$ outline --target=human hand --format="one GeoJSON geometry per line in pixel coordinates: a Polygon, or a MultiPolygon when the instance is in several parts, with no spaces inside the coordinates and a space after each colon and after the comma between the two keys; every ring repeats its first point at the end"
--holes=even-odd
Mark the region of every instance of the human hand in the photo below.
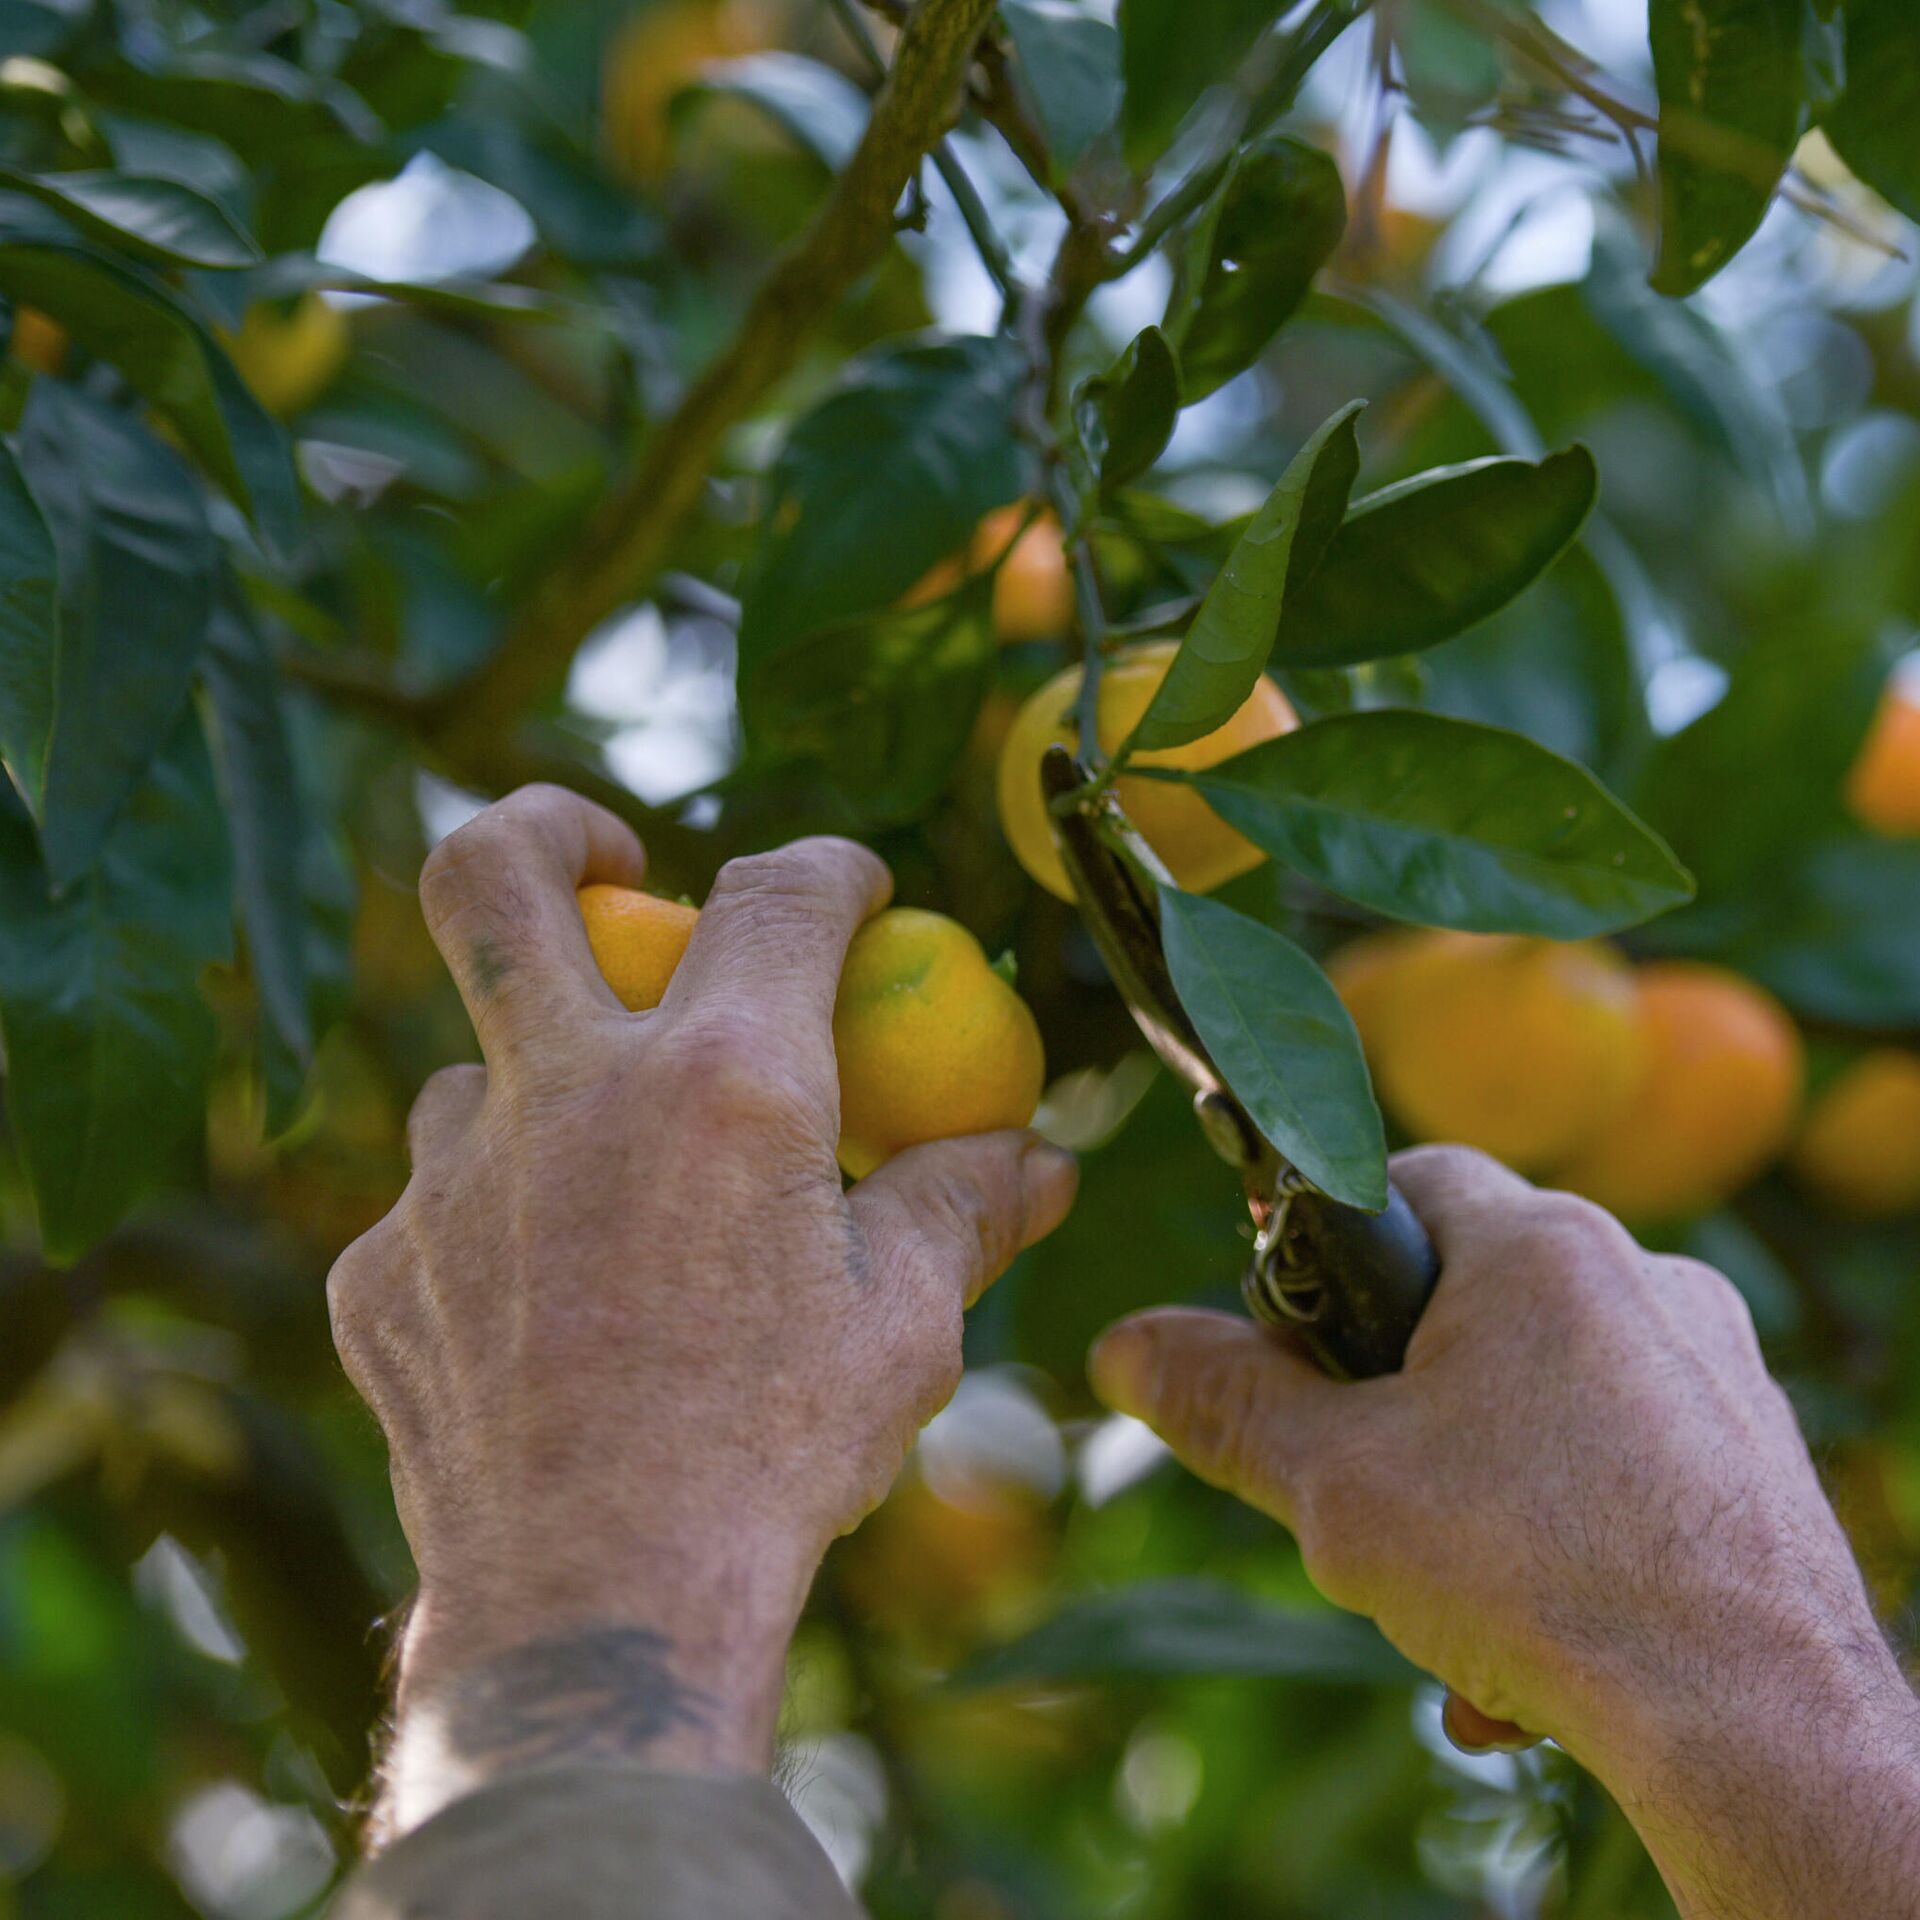
{"type": "Polygon", "coordinates": [[[615,817],[567,792],[538,786],[517,792],[442,842],[421,874],[422,907],[474,1021],[487,1064],[443,1070],[424,1089],[409,1122],[414,1175],[391,1215],[341,1255],[328,1284],[336,1340],[349,1373],[387,1432],[397,1504],[421,1577],[401,1656],[394,1825],[403,1828],[492,1771],[559,1757],[605,1756],[701,1770],[762,1769],[769,1761],[786,1645],[823,1549],[882,1499],[917,1431],[958,1383],[963,1307],[1067,1210],[1076,1180],[1072,1159],[1022,1131],[915,1147],[844,1193],[833,1153],[839,1125],[831,1011],[847,940],[890,890],[884,866],[852,842],[812,839],[723,868],[667,996],[655,1012],[627,1013],[594,967],[574,894],[584,881],[639,882],[643,850],[615,817]]]}
{"type": "Polygon", "coordinates": [[[1744,1302],[1723,1276],[1694,1261],[1644,1253],[1611,1217],[1572,1195],[1539,1191],[1487,1158],[1460,1148],[1426,1148],[1397,1157],[1394,1174],[1437,1242],[1443,1274],[1399,1375],[1343,1386],[1323,1376],[1287,1338],[1230,1315],[1171,1309],[1137,1315],[1107,1332],[1089,1366],[1103,1399],[1153,1426],[1193,1471],[1272,1514],[1294,1530],[1313,1581],[1333,1602],[1373,1617],[1394,1644],[1470,1704],[1454,1723],[1471,1739],[1518,1731],[1555,1737],[1622,1799],[1693,1914],[1894,1911],[1824,1904],[1861,1856],[1822,1865],[1822,1846],[1849,1833],[1834,1800],[1865,1797],[1920,1836],[1920,1716],[1887,1647],[1785,1396],[1767,1374],[1744,1302]],[[1783,1871],[1769,1857],[1801,1821],[1814,1828],[1783,1871]],[[1822,1904],[1781,1904],[1804,1871],[1822,1904]],[[1767,1881],[1751,1899],[1736,1883],[1751,1871],[1767,1881]],[[1750,1828],[1765,1808],[1764,1847],[1750,1828]]]}

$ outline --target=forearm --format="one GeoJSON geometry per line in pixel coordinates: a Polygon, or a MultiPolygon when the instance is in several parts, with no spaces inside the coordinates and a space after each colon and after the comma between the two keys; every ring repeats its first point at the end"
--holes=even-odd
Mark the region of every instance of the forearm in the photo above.
{"type": "Polygon", "coordinates": [[[1719,1698],[1697,1701],[1683,1713],[1644,1715],[1633,1731],[1638,1751],[1597,1767],[1658,1863],[1685,1920],[1852,1920],[1868,1914],[1899,1920],[1920,1917],[1920,1706],[1891,1655],[1876,1639],[1871,1646],[1788,1649],[1725,1663],[1719,1698]]]}

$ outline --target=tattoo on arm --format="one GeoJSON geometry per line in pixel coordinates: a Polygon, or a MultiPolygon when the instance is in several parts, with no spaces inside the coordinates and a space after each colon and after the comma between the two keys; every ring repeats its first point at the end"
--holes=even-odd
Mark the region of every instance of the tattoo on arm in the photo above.
{"type": "Polygon", "coordinates": [[[680,1683],[671,1670],[671,1641],[656,1631],[631,1626],[582,1630],[517,1647],[460,1679],[445,1706],[445,1729],[449,1747],[460,1759],[491,1769],[535,1765],[559,1759],[638,1759],[658,1737],[678,1727],[703,1725],[708,1704],[703,1694],[680,1683]]]}

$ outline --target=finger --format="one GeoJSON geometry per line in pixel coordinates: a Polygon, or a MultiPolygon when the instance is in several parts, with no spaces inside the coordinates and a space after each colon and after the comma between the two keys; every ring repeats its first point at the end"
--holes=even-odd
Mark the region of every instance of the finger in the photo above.
{"type": "Polygon", "coordinates": [[[595,965],[575,897],[577,888],[590,880],[637,885],[644,872],[644,850],[630,829],[607,810],[557,786],[521,787],[438,843],[422,868],[421,903],[430,930],[455,979],[489,1062],[498,1065],[529,1039],[587,1011],[617,1005],[595,965]]]}
{"type": "Polygon", "coordinates": [[[1530,1734],[1515,1723],[1486,1715],[1451,1689],[1446,1696],[1442,1716],[1442,1728],[1450,1743],[1465,1754],[1478,1755],[1490,1752],[1519,1752],[1540,1744],[1541,1736],[1530,1734]]]}
{"type": "Polygon", "coordinates": [[[1457,1246],[1486,1225],[1491,1217],[1504,1217],[1537,1191],[1531,1184],[1488,1155],[1467,1147],[1443,1145],[1417,1147],[1392,1156],[1390,1173],[1434,1241],[1444,1264],[1451,1243],[1457,1246]]]}
{"type": "Polygon", "coordinates": [[[1235,1315],[1193,1309],[1163,1308],[1131,1316],[1104,1332],[1089,1355],[1088,1375],[1096,1393],[1108,1407],[1142,1420],[1158,1434],[1190,1470],[1287,1522],[1294,1512],[1293,1485],[1336,1421],[1358,1418],[1361,1388],[1337,1386],[1284,1336],[1235,1315]]]}
{"type": "Polygon", "coordinates": [[[891,892],[891,876],[878,857],[851,840],[815,836],[767,853],[734,860],[722,868],[661,1005],[676,1019],[716,1018],[733,1031],[750,1024],[772,1044],[798,1043],[823,1070],[832,1071],[832,1010],[849,941],[861,922],[883,905],[891,892]]]}
{"type": "Polygon", "coordinates": [[[465,1133],[484,1101],[487,1083],[486,1069],[475,1062],[440,1069],[425,1081],[408,1115],[407,1137],[410,1162],[416,1168],[432,1158],[443,1154],[465,1133]]]}
{"type": "Polygon", "coordinates": [[[969,1306],[1004,1271],[1018,1252],[1051,1232],[1065,1217],[1077,1189],[1078,1169],[1074,1157],[1027,1131],[1006,1131],[930,1143],[903,1151],[859,1182],[848,1197],[882,1272],[906,1272],[956,1293],[969,1306]]]}

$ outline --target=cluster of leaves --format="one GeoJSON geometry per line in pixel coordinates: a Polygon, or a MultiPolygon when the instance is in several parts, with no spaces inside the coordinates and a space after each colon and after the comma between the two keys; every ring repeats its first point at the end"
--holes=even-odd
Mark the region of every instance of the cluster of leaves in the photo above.
{"type": "MultiPolygon", "coordinates": [[[[1791,420],[1705,304],[1672,301],[1741,252],[1811,123],[1890,208],[1919,212],[1920,35],[1896,0],[1654,0],[1646,112],[1519,5],[1408,0],[1372,44],[1436,143],[1480,123],[1607,161],[1594,126],[1654,135],[1655,191],[1593,179],[1596,243],[1584,277],[1500,300],[1469,281],[1436,299],[1384,228],[1377,180],[1340,177],[1329,76],[1375,32],[1359,0],[1307,4],[925,0],[883,57],[897,8],[720,16],[710,3],[15,4],[0,6],[0,299],[67,338],[57,370],[6,360],[0,394],[0,1000],[9,1116],[0,1223],[0,1788],[29,1915],[294,1912],[318,1884],[220,1891],[177,1835],[189,1792],[228,1779],[336,1832],[378,1694],[367,1624],[407,1579],[376,1446],[332,1371],[318,1291],[327,1262],[398,1190],[407,1093],[468,1041],[408,895],[430,815],[535,776],[583,785],[640,824],[662,886],[696,890],[727,855],[819,826],[874,839],[901,889],[1016,947],[1054,1059],[1091,1114],[1084,1204],[976,1316],[970,1357],[1076,1418],[1085,1337],[1131,1303],[1232,1288],[1235,1199],[1170,1086],[1139,1076],[1131,1029],[1065,909],[1026,886],[997,838],[982,742],[994,715],[1073,654],[1178,634],[1177,666],[1114,761],[1199,738],[1271,671],[1309,724],[1187,782],[1273,860],[1217,897],[1163,901],[1182,998],[1264,1127],[1329,1193],[1377,1206],[1386,1145],[1356,1046],[1314,958],[1374,916],[1711,954],[1774,986],[1840,1059],[1862,1034],[1920,1031],[1920,846],[1864,834],[1839,799],[1890,658],[1920,624],[1920,477],[1894,459],[1869,516],[1834,515],[1807,479],[1867,413],[1912,423],[1920,386],[1900,304],[1832,312],[1813,229],[1732,269],[1866,365],[1856,392],[1791,420]],[[580,642],[645,599],[671,663],[732,662],[740,752],[694,808],[645,805],[613,776],[617,716],[563,690],[580,642]],[[333,210],[404,168],[525,218],[526,250],[496,277],[374,278],[317,256],[333,210]],[[1032,499],[1060,523],[1079,581],[1077,632],[999,645],[992,564],[915,593],[994,509],[1032,499]],[[249,390],[239,330],[318,288],[359,296],[346,368],[284,421],[249,390]],[[673,41],[681,86],[659,86],[670,170],[637,168],[602,68],[673,41]],[[1726,695],[1689,726],[1654,728],[1647,696],[1679,634],[1726,695]],[[939,331],[941,277],[965,253],[985,264],[1002,324],[939,331]],[[1002,236],[1059,235],[1043,281],[1002,236]],[[1105,287],[1137,318],[1109,336],[1105,287]]],[[[877,1913],[1138,1911],[1469,1912],[1503,1862],[1567,1914],[1663,1911],[1619,1819],[1550,1761],[1495,1778],[1439,1772],[1408,1729],[1412,1679],[1371,1634],[1318,1608],[1278,1531],[1165,1474],[1025,1517],[1041,1576],[992,1619],[861,1572],[889,1522],[829,1566],[808,1647],[845,1684],[818,1726],[886,1759],[892,1804],[867,1890],[877,1913]],[[926,1687],[926,1671],[1063,1602],[1058,1619],[973,1665],[977,1696],[926,1687]],[[1168,1753],[1197,1755],[1206,1790],[1176,1820],[1140,1783],[1168,1753]]],[[[1908,1228],[1845,1230],[1771,1188],[1693,1240],[1735,1271],[1849,1466],[1894,1599],[1919,1571],[1908,1228]]]]}

